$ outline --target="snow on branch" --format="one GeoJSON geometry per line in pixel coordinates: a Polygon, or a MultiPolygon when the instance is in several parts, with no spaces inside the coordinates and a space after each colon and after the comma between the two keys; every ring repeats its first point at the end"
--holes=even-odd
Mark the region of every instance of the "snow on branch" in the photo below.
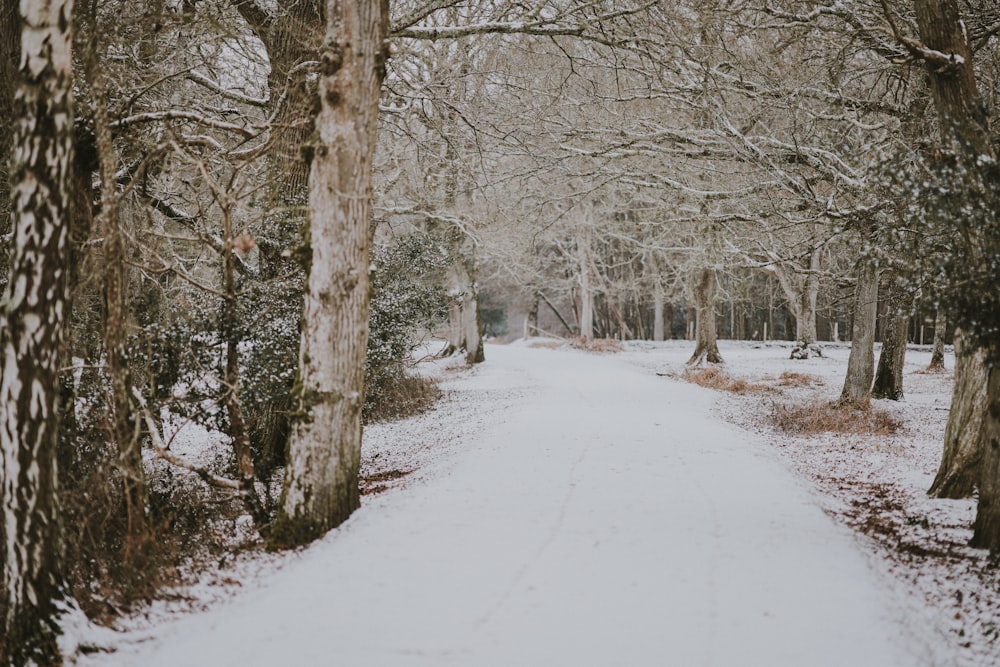
{"type": "Polygon", "coordinates": [[[474,35],[487,34],[526,34],[540,36],[582,36],[584,32],[584,26],[565,26],[551,25],[546,22],[485,22],[464,26],[420,27],[412,27],[401,30],[396,33],[397,37],[426,40],[451,39],[474,35]]]}
{"type": "Polygon", "coordinates": [[[921,60],[943,72],[948,71],[955,71],[961,69],[965,63],[965,58],[959,54],[948,54],[928,47],[921,42],[913,39],[902,36],[898,36],[899,41],[907,48],[915,59],[921,60]]]}
{"type": "Polygon", "coordinates": [[[182,110],[166,110],[135,114],[115,121],[111,124],[113,128],[121,128],[136,124],[169,120],[181,120],[193,122],[204,126],[234,132],[246,138],[254,138],[257,134],[255,130],[236,124],[211,118],[195,112],[182,110]]]}
{"type": "Polygon", "coordinates": [[[214,473],[207,468],[192,464],[171,453],[161,437],[159,429],[142,394],[138,389],[133,387],[132,392],[143,414],[143,418],[146,423],[154,451],[159,457],[176,466],[194,473],[209,485],[232,490],[238,494],[242,494],[242,488],[238,481],[223,477],[214,473]]]}
{"type": "Polygon", "coordinates": [[[185,77],[190,80],[229,99],[252,106],[259,107],[266,107],[269,103],[269,99],[253,97],[249,95],[223,87],[208,77],[196,71],[188,71],[185,77]]]}

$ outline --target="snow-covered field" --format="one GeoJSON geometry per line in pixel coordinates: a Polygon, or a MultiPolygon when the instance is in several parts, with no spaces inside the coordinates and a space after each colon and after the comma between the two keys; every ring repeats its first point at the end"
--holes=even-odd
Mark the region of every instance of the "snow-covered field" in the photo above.
{"type": "Polygon", "coordinates": [[[78,657],[78,665],[646,665],[991,665],[1000,663],[996,645],[997,585],[985,554],[965,547],[974,506],[971,501],[932,501],[924,497],[936,467],[950,393],[950,374],[921,374],[930,353],[908,353],[905,402],[878,402],[905,423],[896,436],[791,436],[774,431],[769,419],[776,403],[833,399],[839,393],[849,348],[829,345],[823,358],[789,362],[785,346],[721,343],[728,373],[774,389],[740,396],[703,389],[679,379],[690,343],[630,343],[622,354],[596,355],[568,349],[535,349],[523,344],[487,347],[488,363],[471,370],[441,369],[445,400],[423,416],[366,429],[363,474],[370,493],[356,516],[315,545],[292,555],[237,555],[183,594],[187,604],[159,602],[143,616],[123,620],[121,634],[81,628],[77,637],[93,648],[118,649],[78,657]],[[817,377],[809,386],[781,386],[777,378],[785,370],[817,377]]]}

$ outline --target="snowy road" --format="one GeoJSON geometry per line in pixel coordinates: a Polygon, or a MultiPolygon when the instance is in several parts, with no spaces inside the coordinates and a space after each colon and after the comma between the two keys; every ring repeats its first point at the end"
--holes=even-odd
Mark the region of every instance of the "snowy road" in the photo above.
{"type": "Polygon", "coordinates": [[[400,665],[537,666],[908,666],[925,664],[907,644],[901,618],[849,534],[820,511],[805,486],[745,434],[712,418],[710,392],[660,377],[615,358],[572,352],[491,346],[488,364],[456,387],[516,384],[530,389],[518,403],[454,450],[438,475],[370,500],[347,524],[291,562],[260,587],[206,613],[188,616],[157,631],[153,640],[124,646],[117,654],[87,660],[88,665],[292,667],[301,665],[388,666],[400,665]]]}

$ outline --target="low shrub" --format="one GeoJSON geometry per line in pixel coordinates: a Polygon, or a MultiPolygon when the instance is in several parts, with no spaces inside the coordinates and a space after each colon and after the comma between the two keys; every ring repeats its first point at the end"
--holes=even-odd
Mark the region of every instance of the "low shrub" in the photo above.
{"type": "Polygon", "coordinates": [[[887,412],[869,405],[839,401],[816,401],[812,403],[776,405],[771,419],[780,430],[790,433],[806,435],[828,432],[882,435],[891,435],[901,427],[902,423],[887,412]]]}
{"type": "Polygon", "coordinates": [[[779,386],[794,387],[798,387],[819,385],[823,383],[821,379],[815,376],[802,373],[786,371],[779,376],[777,383],[779,386]]]}
{"type": "Polygon", "coordinates": [[[615,353],[623,351],[624,347],[619,340],[605,338],[599,339],[592,339],[584,337],[579,337],[571,340],[570,344],[573,348],[582,350],[587,352],[603,354],[606,353],[615,353]]]}
{"type": "Polygon", "coordinates": [[[698,369],[686,369],[682,376],[685,380],[706,388],[738,394],[759,393],[767,392],[771,389],[763,385],[750,383],[742,379],[734,378],[726,373],[719,367],[709,367],[698,369]]]}

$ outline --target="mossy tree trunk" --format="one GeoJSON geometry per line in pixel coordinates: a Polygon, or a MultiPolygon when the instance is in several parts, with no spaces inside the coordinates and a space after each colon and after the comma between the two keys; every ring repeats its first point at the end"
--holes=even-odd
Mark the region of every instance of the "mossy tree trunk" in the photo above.
{"type": "MultiPolygon", "coordinates": [[[[989,139],[988,121],[978,92],[971,45],[956,0],[915,0],[916,18],[921,41],[927,49],[924,56],[932,95],[938,115],[943,145],[968,164],[979,166],[987,156],[991,163],[995,158],[989,139]],[[946,62],[940,62],[942,53],[946,62]]],[[[972,544],[1000,552],[1000,365],[1000,348],[995,340],[984,350],[987,358],[986,406],[977,446],[982,453],[977,514],[972,544]]],[[[995,257],[983,256],[982,250],[996,240],[982,237],[982,229],[961,229],[962,220],[956,223],[956,242],[964,244],[967,260],[977,267],[995,261],[995,257]]],[[[970,321],[979,321],[982,304],[975,302],[975,312],[958,313],[970,321]]],[[[966,289],[977,288],[971,284],[966,289]]],[[[979,334],[970,330],[969,335],[979,334]]]]}
{"type": "Polygon", "coordinates": [[[360,505],[358,478],[362,429],[361,412],[364,399],[365,357],[368,331],[372,177],[379,100],[387,56],[388,0],[330,0],[327,5],[327,34],[321,54],[320,109],[315,122],[317,140],[309,178],[309,237],[312,257],[304,306],[298,385],[294,398],[296,414],[289,442],[289,456],[280,504],[271,536],[273,546],[286,547],[309,542],[342,522],[360,505]]]}
{"type": "MultiPolygon", "coordinates": [[[[988,369],[987,398],[981,431],[981,448],[982,456],[979,480],[979,496],[973,536],[970,546],[988,549],[994,553],[1000,552],[1000,366],[995,364],[988,369]]],[[[992,358],[1000,358],[1000,350],[992,350],[992,358]]]]}

